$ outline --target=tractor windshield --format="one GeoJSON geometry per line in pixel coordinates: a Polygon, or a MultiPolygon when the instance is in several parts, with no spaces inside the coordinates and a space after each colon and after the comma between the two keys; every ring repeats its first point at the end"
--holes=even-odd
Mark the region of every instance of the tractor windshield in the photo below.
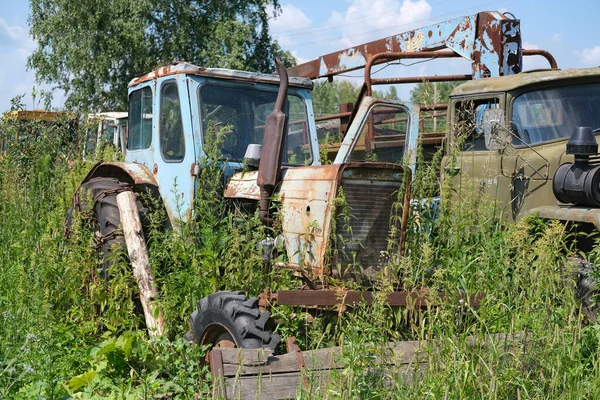
{"type": "Polygon", "coordinates": [[[575,126],[586,126],[595,129],[600,128],[600,83],[588,83],[589,84],[572,85],[533,91],[522,94],[515,99],[512,110],[512,127],[514,132],[521,139],[513,141],[515,145],[535,144],[570,137],[575,126]]]}
{"type": "MultiPolygon", "coordinates": [[[[262,144],[266,119],[273,109],[277,95],[277,91],[265,91],[254,88],[226,86],[214,84],[204,84],[200,90],[200,104],[202,120],[203,140],[205,144],[210,137],[218,137],[219,148],[223,159],[241,162],[249,144],[262,144]]],[[[306,107],[304,101],[298,96],[289,93],[284,111],[289,116],[283,156],[283,164],[296,166],[309,165],[312,161],[306,107]]]]}

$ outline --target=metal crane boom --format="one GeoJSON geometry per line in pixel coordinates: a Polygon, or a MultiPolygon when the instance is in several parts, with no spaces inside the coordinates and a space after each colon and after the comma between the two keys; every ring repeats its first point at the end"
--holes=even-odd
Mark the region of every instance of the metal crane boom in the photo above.
{"type": "MultiPolygon", "coordinates": [[[[472,62],[472,78],[493,77],[521,73],[522,55],[520,21],[499,12],[491,11],[454,19],[388,37],[328,54],[306,63],[290,68],[288,72],[290,76],[298,76],[313,79],[332,76],[365,67],[370,57],[379,53],[418,52],[450,49],[460,56],[472,62]]],[[[377,63],[387,62],[385,58],[380,58],[377,63]]]]}

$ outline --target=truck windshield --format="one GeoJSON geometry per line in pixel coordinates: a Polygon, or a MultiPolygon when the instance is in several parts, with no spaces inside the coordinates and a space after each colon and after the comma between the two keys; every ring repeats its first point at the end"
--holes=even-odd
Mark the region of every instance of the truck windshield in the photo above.
{"type": "Polygon", "coordinates": [[[587,83],[589,84],[572,85],[533,91],[525,93],[515,99],[512,110],[512,130],[521,138],[513,142],[516,146],[528,144],[536,144],[569,137],[576,126],[586,126],[595,129],[600,128],[600,83],[587,83]]]}
{"type": "MultiPolygon", "coordinates": [[[[211,134],[219,134],[220,151],[223,158],[230,161],[242,161],[249,144],[262,144],[266,119],[273,109],[277,94],[276,91],[265,91],[254,88],[224,86],[215,84],[204,84],[200,90],[200,103],[204,144],[211,134]]],[[[288,123],[285,141],[285,150],[282,157],[284,164],[296,166],[303,165],[309,165],[312,161],[309,130],[306,108],[303,100],[299,96],[288,94],[284,112],[288,115],[288,123]]]]}

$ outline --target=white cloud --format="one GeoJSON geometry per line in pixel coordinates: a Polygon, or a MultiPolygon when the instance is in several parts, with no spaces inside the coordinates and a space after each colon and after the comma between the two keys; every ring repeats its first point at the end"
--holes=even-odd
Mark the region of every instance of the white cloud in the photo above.
{"type": "MultiPolygon", "coordinates": [[[[523,71],[533,70],[538,69],[544,69],[551,68],[547,60],[541,56],[528,56],[523,58],[523,71]]],[[[531,43],[527,41],[522,41],[522,49],[540,49],[539,45],[531,43]]]]}
{"type": "Polygon", "coordinates": [[[562,31],[560,32],[554,33],[551,38],[551,41],[558,44],[562,43],[563,37],[564,37],[564,33],[562,31]]]}
{"type": "Polygon", "coordinates": [[[426,25],[431,13],[431,7],[427,0],[384,0],[351,0],[351,4],[345,12],[334,11],[328,21],[330,25],[339,26],[342,34],[341,44],[348,47],[426,25]]]}
{"type": "Polygon", "coordinates": [[[580,64],[587,66],[600,66],[600,46],[596,46],[584,49],[581,51],[575,51],[574,53],[579,59],[580,64]]]}
{"type": "Polygon", "coordinates": [[[300,56],[296,50],[292,50],[291,53],[296,59],[298,64],[302,64],[312,60],[301,56],[300,56]]]}
{"type": "MultiPolygon", "coordinates": [[[[269,22],[271,33],[281,46],[287,47],[289,46],[293,46],[296,42],[295,38],[304,36],[298,30],[306,29],[311,27],[312,22],[301,9],[291,4],[281,5],[281,13],[276,17],[271,18],[269,22]]],[[[269,12],[272,14],[274,9],[270,6],[269,12]]]]}
{"type": "MultiPolygon", "coordinates": [[[[31,97],[32,89],[35,85],[39,89],[51,90],[47,85],[36,85],[34,71],[28,71],[26,65],[27,59],[35,49],[37,44],[30,36],[26,25],[9,25],[4,19],[0,18],[0,52],[3,60],[11,60],[4,64],[0,73],[0,114],[5,111],[10,107],[10,100],[17,95],[25,95],[24,100],[27,108],[39,107],[41,104],[34,104],[31,97]]],[[[60,94],[54,97],[53,106],[62,106],[65,97],[60,94]]]]}
{"type": "Polygon", "coordinates": [[[7,22],[4,19],[0,18],[0,46],[5,45],[12,45],[19,42],[22,38],[26,38],[29,36],[27,30],[19,26],[9,26],[7,22]]]}
{"type": "Polygon", "coordinates": [[[523,41],[522,44],[522,48],[525,49],[539,49],[539,46],[537,44],[533,44],[527,41],[523,41]]]}

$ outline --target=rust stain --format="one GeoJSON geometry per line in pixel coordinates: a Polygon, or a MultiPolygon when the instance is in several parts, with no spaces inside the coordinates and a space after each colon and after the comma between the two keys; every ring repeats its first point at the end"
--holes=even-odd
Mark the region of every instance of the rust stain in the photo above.
{"type": "Polygon", "coordinates": [[[225,198],[241,198],[253,200],[260,200],[260,189],[257,183],[257,179],[258,171],[251,171],[249,172],[240,172],[233,175],[230,179],[226,186],[225,193],[225,198]]]}

